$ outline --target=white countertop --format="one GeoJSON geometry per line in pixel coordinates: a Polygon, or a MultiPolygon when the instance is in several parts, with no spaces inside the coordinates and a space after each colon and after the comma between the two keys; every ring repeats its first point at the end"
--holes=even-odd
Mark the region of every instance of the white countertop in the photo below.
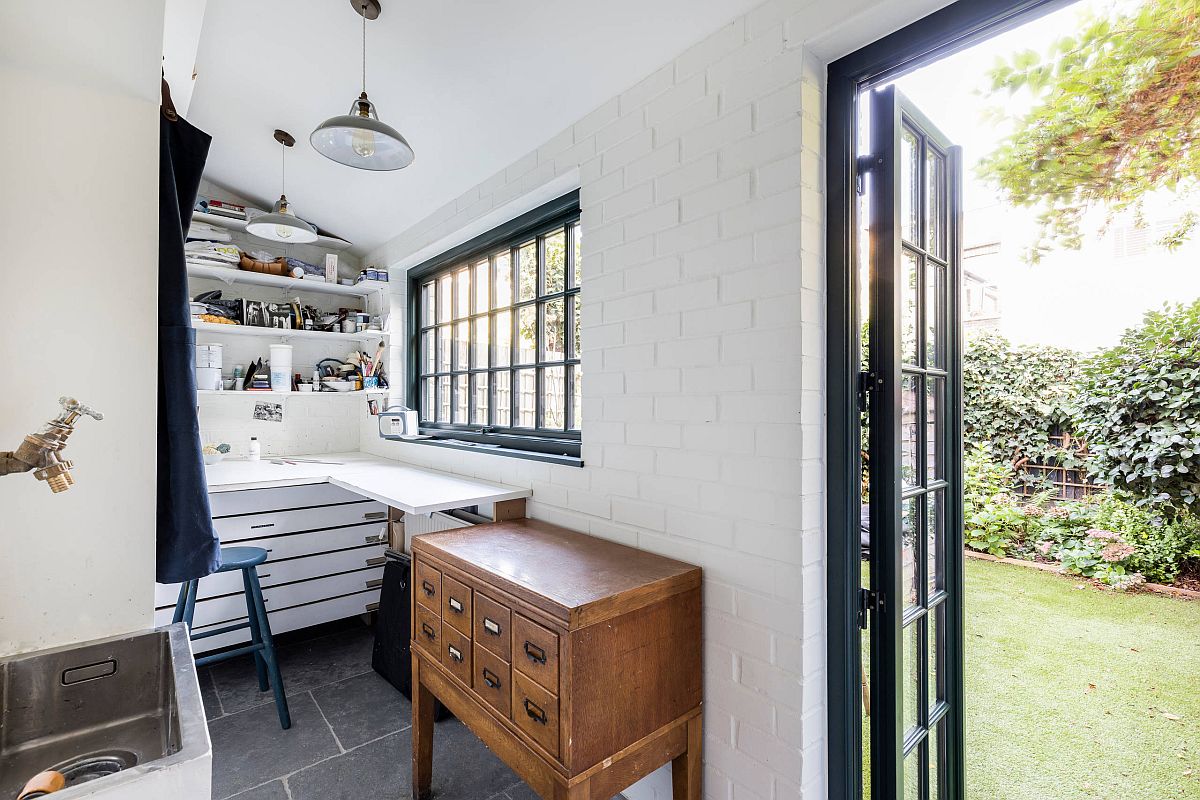
{"type": "Polygon", "coordinates": [[[209,492],[220,492],[314,484],[327,482],[409,513],[421,514],[532,496],[532,491],[411,466],[395,461],[357,452],[300,456],[264,457],[259,461],[229,459],[205,468],[209,492]],[[305,459],[324,463],[275,464],[271,461],[281,459],[305,459]]]}

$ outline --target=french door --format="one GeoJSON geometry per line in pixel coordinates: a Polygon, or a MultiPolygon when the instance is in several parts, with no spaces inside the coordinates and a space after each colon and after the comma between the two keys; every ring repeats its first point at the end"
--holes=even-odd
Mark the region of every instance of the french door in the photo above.
{"type": "Polygon", "coordinates": [[[869,359],[861,385],[869,400],[869,486],[870,590],[863,593],[864,618],[869,616],[871,631],[871,795],[874,800],[962,800],[963,715],[960,321],[960,261],[961,151],[892,86],[863,95],[869,105],[869,154],[859,158],[859,168],[871,176],[866,202],[869,231],[869,359]]]}

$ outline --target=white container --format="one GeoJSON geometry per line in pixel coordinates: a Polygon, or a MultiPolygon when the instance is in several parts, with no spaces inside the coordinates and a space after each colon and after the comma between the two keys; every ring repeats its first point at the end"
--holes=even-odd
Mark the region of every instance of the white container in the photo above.
{"type": "Polygon", "coordinates": [[[259,461],[261,457],[261,447],[260,443],[256,437],[250,437],[247,453],[248,460],[253,461],[259,461]]]}
{"type": "Polygon", "coordinates": [[[292,385],[292,346],[284,344],[271,344],[270,349],[269,361],[270,367],[270,379],[272,391],[280,392],[290,392],[292,385]]]}
{"type": "Polygon", "coordinates": [[[222,389],[222,382],[221,369],[218,367],[197,367],[195,371],[196,377],[196,386],[198,390],[211,391],[222,389]]]}
{"type": "Polygon", "coordinates": [[[198,368],[215,368],[219,370],[223,367],[222,358],[223,344],[196,344],[196,362],[195,366],[198,368]]]}

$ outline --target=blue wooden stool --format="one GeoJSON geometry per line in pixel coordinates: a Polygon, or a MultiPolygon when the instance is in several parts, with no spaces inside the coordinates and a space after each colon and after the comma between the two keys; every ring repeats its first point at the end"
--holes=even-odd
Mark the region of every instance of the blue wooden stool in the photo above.
{"type": "MultiPolygon", "coordinates": [[[[254,654],[260,691],[272,688],[282,729],[288,729],[292,725],[256,567],[265,561],[268,554],[265,549],[254,547],[222,547],[222,564],[218,572],[241,570],[242,574],[248,617],[248,621],[189,636],[193,641],[246,628],[251,630],[251,644],[231,650],[197,658],[195,662],[198,668],[250,653],[254,654]]],[[[181,584],[173,622],[185,621],[191,630],[198,589],[199,578],[181,584]]]]}

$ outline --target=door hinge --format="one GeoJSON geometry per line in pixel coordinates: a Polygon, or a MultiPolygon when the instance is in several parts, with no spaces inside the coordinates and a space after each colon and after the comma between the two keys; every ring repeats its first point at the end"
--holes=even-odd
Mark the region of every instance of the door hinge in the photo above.
{"type": "Polygon", "coordinates": [[[869,623],[868,612],[873,612],[878,613],[883,611],[884,605],[884,599],[882,594],[860,587],[859,596],[858,623],[861,630],[867,630],[869,623]]]}
{"type": "Polygon", "coordinates": [[[876,390],[881,383],[876,373],[864,371],[858,373],[856,392],[858,409],[860,413],[868,411],[868,396],[869,392],[876,390]]]}
{"type": "Polygon", "coordinates": [[[883,157],[869,154],[857,156],[856,162],[855,185],[857,195],[861,195],[865,193],[865,178],[867,174],[883,166],[884,161],[883,157]]]}

